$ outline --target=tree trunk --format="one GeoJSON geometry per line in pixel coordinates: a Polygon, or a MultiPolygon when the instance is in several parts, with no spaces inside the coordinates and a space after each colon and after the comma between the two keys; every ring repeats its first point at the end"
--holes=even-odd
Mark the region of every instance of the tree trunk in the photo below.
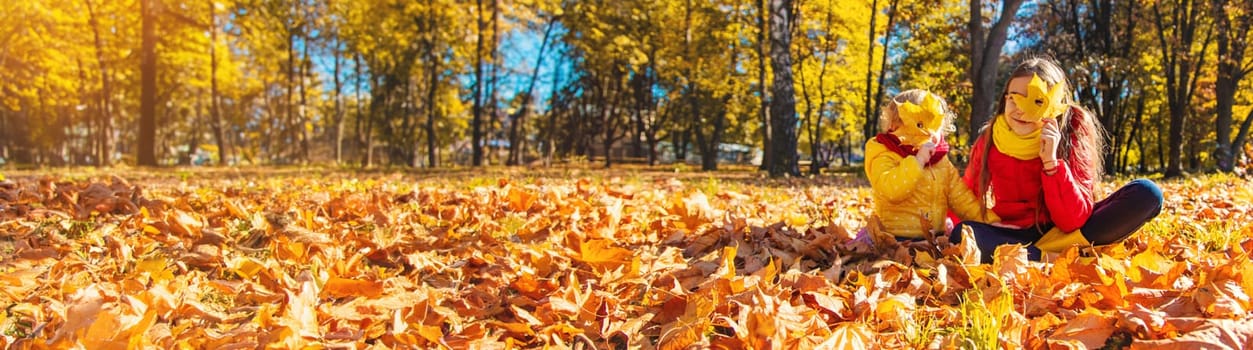
{"type": "Polygon", "coordinates": [[[217,75],[219,62],[216,53],[217,34],[216,11],[214,7],[214,1],[210,0],[208,3],[210,22],[210,41],[209,45],[210,65],[211,74],[210,75],[210,112],[212,120],[211,123],[214,140],[218,147],[219,164],[223,165],[228,163],[228,152],[223,127],[223,123],[221,113],[220,94],[217,75]]]}
{"type": "MultiPolygon", "coordinates": [[[[191,116],[192,120],[188,123],[191,127],[188,137],[187,154],[182,165],[192,166],[196,165],[196,155],[199,151],[200,139],[201,133],[199,132],[202,121],[202,103],[198,97],[193,109],[196,112],[191,116]]],[[[204,91],[200,91],[201,95],[204,91]]]]}
{"type": "Polygon", "coordinates": [[[1183,130],[1184,121],[1191,107],[1191,101],[1211,37],[1207,32],[1200,53],[1193,57],[1192,49],[1200,18],[1205,13],[1195,8],[1195,0],[1190,3],[1176,3],[1170,15],[1171,23],[1164,23],[1160,2],[1153,4],[1154,20],[1162,53],[1163,66],[1166,77],[1166,92],[1170,114],[1169,139],[1169,156],[1165,177],[1172,178],[1182,176],[1183,130]],[[1171,37],[1166,36],[1169,29],[1171,37]]]}
{"type": "Polygon", "coordinates": [[[4,139],[0,143],[0,157],[10,162],[13,160],[10,150],[13,146],[15,136],[9,118],[11,118],[11,114],[6,112],[4,109],[0,109],[0,139],[4,139]]]}
{"type": "Polygon", "coordinates": [[[1155,119],[1155,129],[1158,131],[1155,140],[1157,144],[1156,146],[1158,162],[1157,165],[1159,172],[1163,172],[1167,166],[1168,163],[1166,154],[1169,147],[1165,140],[1167,139],[1168,130],[1160,119],[1155,119]]]}
{"type": "MultiPolygon", "coordinates": [[[[1142,172],[1146,168],[1145,164],[1148,157],[1144,152],[1142,139],[1143,129],[1143,122],[1144,110],[1146,105],[1144,95],[1141,95],[1138,101],[1134,118],[1131,129],[1128,134],[1127,141],[1128,145],[1135,141],[1138,143],[1140,158],[1140,168],[1142,172]]],[[[1120,169],[1125,169],[1128,165],[1127,155],[1129,152],[1130,147],[1123,151],[1123,158],[1119,167],[1120,169]]]]}
{"type": "Polygon", "coordinates": [[[676,162],[680,164],[686,164],[687,153],[687,149],[689,142],[689,136],[691,133],[691,126],[687,126],[679,132],[673,134],[672,136],[674,139],[673,143],[675,150],[676,162]]]}
{"type": "Polygon", "coordinates": [[[298,123],[300,150],[300,160],[301,164],[305,164],[309,162],[309,134],[311,126],[309,120],[308,111],[307,84],[306,82],[311,75],[311,67],[312,63],[309,54],[309,49],[310,45],[308,36],[302,29],[301,34],[301,38],[303,45],[303,52],[300,59],[301,63],[301,70],[299,79],[300,101],[300,105],[298,111],[298,123]]]}
{"type": "MultiPolygon", "coordinates": [[[[802,97],[805,101],[804,123],[808,132],[810,148],[810,165],[809,174],[816,175],[820,169],[817,162],[820,145],[820,139],[818,135],[821,125],[821,117],[818,112],[806,82],[805,70],[803,68],[796,74],[802,88],[801,93],[802,97]]],[[[796,61],[798,66],[804,67],[803,56],[796,61]]]]}
{"type": "MultiPolygon", "coordinates": [[[[1121,143],[1125,145],[1122,149],[1118,150],[1119,154],[1119,158],[1116,164],[1112,167],[1115,172],[1123,172],[1128,170],[1128,157],[1130,146],[1133,142],[1137,140],[1138,135],[1142,132],[1143,118],[1146,105],[1146,99],[1144,94],[1141,94],[1136,100],[1134,115],[1129,118],[1132,118],[1132,123],[1126,137],[1121,143]]],[[[1146,157],[1141,148],[1140,152],[1141,164],[1146,157]]],[[[1120,136],[1113,136],[1116,138],[1120,136]]]]}
{"type": "Polygon", "coordinates": [[[343,62],[342,56],[344,52],[340,49],[342,44],[337,34],[332,36],[333,74],[333,107],[332,116],[335,129],[335,142],[334,149],[336,165],[341,165],[343,161],[344,119],[344,114],[342,96],[342,91],[343,83],[341,75],[343,62]]]}
{"type": "MultiPolygon", "coordinates": [[[[293,23],[288,22],[284,23],[287,34],[286,41],[287,47],[286,88],[285,102],[286,101],[284,136],[281,141],[284,145],[284,154],[288,157],[294,158],[294,154],[290,154],[291,150],[286,147],[299,141],[294,139],[296,138],[296,119],[295,96],[297,87],[295,81],[296,69],[296,53],[294,45],[296,38],[296,30],[293,23]]],[[[294,11],[295,3],[293,1],[290,10],[289,16],[294,16],[294,11]]],[[[293,21],[292,17],[284,20],[287,21],[293,21]]]]}
{"type": "Polygon", "coordinates": [[[1233,163],[1241,160],[1245,154],[1244,149],[1250,129],[1251,124],[1253,124],[1253,110],[1250,110],[1243,121],[1239,130],[1231,147],[1234,151],[1233,158],[1233,163]]]}
{"type": "Polygon", "coordinates": [[[492,0],[492,6],[491,29],[492,33],[491,46],[489,49],[489,56],[490,82],[488,87],[490,92],[487,106],[490,112],[488,115],[489,119],[487,127],[487,138],[497,140],[497,148],[492,150],[488,157],[488,164],[500,164],[499,157],[499,139],[497,136],[497,129],[500,124],[499,101],[499,93],[498,88],[500,75],[499,70],[500,66],[499,55],[500,37],[499,39],[500,0],[492,0]]]}
{"type": "MultiPolygon", "coordinates": [[[[1148,172],[1147,160],[1148,156],[1143,156],[1147,153],[1145,150],[1144,132],[1140,131],[1135,137],[1137,148],[1141,155],[1139,164],[1139,172],[1143,174],[1148,172]]],[[[1138,120],[1137,123],[1142,122],[1142,120],[1138,120]]]]}
{"type": "Polygon", "coordinates": [[[763,150],[763,158],[759,169],[768,171],[773,168],[774,156],[771,150],[772,144],[772,122],[770,116],[770,108],[772,104],[766,87],[767,77],[767,66],[769,58],[766,51],[770,43],[768,36],[770,25],[770,15],[766,0],[758,0],[758,33],[756,47],[758,58],[758,82],[757,87],[760,100],[759,113],[762,124],[763,150]]]}
{"type": "MultiPolygon", "coordinates": [[[[818,96],[818,103],[811,100],[811,96],[806,86],[804,96],[807,108],[807,124],[809,128],[811,161],[809,171],[811,175],[819,175],[826,162],[827,157],[822,150],[822,122],[825,115],[828,98],[827,91],[821,82],[826,81],[827,68],[830,62],[829,55],[835,51],[836,38],[832,37],[826,41],[827,45],[820,48],[823,53],[817,78],[818,96]]],[[[828,9],[824,23],[825,27],[832,27],[834,23],[834,13],[828,9]]],[[[802,82],[801,86],[805,87],[804,78],[804,70],[802,69],[798,76],[802,82]]],[[[883,78],[881,74],[879,84],[881,89],[883,78]]],[[[896,0],[893,0],[893,11],[894,13],[896,0]]],[[[890,19],[888,28],[892,26],[890,19]]],[[[798,59],[798,65],[803,66],[798,59]]]]}
{"type": "Polygon", "coordinates": [[[112,94],[110,74],[103,52],[104,46],[100,33],[99,23],[94,4],[92,0],[85,0],[89,13],[89,22],[92,27],[96,57],[101,77],[100,76],[102,90],[100,95],[101,115],[98,133],[98,142],[99,148],[96,153],[100,165],[107,166],[111,164],[113,151],[112,144],[112,94]]]}
{"type": "MultiPolygon", "coordinates": [[[[867,55],[864,109],[863,135],[866,140],[869,140],[876,135],[877,115],[872,114],[873,68],[875,45],[875,39],[877,35],[876,23],[878,16],[878,0],[872,0],[870,18],[868,41],[868,50],[867,55]]],[[[884,60],[887,59],[885,54],[884,60]]]]}
{"type": "Polygon", "coordinates": [[[632,102],[628,124],[629,128],[627,138],[630,142],[630,152],[627,157],[635,158],[644,156],[643,134],[644,134],[644,121],[648,108],[646,104],[647,102],[646,87],[649,86],[647,80],[646,72],[635,70],[629,79],[629,84],[632,102]]]}
{"type": "MultiPolygon", "coordinates": [[[[1218,75],[1215,86],[1217,116],[1215,120],[1216,142],[1216,151],[1214,155],[1219,171],[1230,172],[1234,170],[1233,151],[1230,146],[1231,140],[1232,113],[1238,81],[1232,67],[1239,68],[1237,59],[1235,64],[1227,62],[1235,53],[1231,51],[1231,36],[1224,20],[1225,15],[1220,9],[1216,18],[1219,23],[1216,27],[1218,34],[1217,42],[1218,58],[1218,75]]],[[[1223,2],[1215,2],[1220,5],[1223,2]]]]}
{"type": "Polygon", "coordinates": [[[696,35],[692,21],[693,9],[692,1],[686,1],[684,25],[685,33],[684,38],[685,58],[689,64],[684,66],[686,82],[686,96],[689,110],[687,122],[688,131],[684,138],[695,137],[697,145],[701,153],[702,168],[706,168],[706,161],[705,156],[709,151],[706,146],[703,134],[703,127],[700,123],[703,113],[703,105],[699,99],[701,89],[697,82],[696,75],[700,73],[694,63],[698,61],[695,53],[694,36],[696,35]]]}
{"type": "MultiPolygon", "coordinates": [[[[604,132],[602,142],[602,147],[605,158],[604,167],[607,169],[611,167],[613,158],[611,150],[615,140],[614,136],[616,127],[614,120],[619,117],[616,112],[617,98],[614,98],[615,102],[613,103],[614,107],[602,106],[600,119],[601,118],[603,125],[604,132]]],[[[609,93],[607,90],[605,93],[609,93]]]]}
{"type": "Polygon", "coordinates": [[[772,120],[772,150],[774,157],[769,173],[773,177],[785,175],[800,176],[796,152],[797,148],[796,116],[790,47],[791,47],[791,20],[792,0],[770,0],[771,8],[771,60],[774,74],[772,100],[770,115],[772,120]]]}
{"type": "Polygon", "coordinates": [[[283,135],[281,125],[284,113],[280,104],[279,96],[274,96],[270,91],[270,86],[280,84],[277,80],[273,82],[265,76],[261,77],[262,85],[266,89],[260,93],[264,102],[265,118],[259,122],[262,134],[272,136],[259,139],[258,154],[256,154],[259,163],[261,160],[274,161],[275,145],[283,135]]]}
{"type": "Polygon", "coordinates": [[[1199,169],[1200,165],[1199,147],[1197,146],[1200,141],[1193,132],[1188,133],[1186,143],[1188,150],[1188,165],[1187,169],[1190,171],[1195,171],[1199,169]]]}
{"type": "MultiPolygon", "coordinates": [[[[819,144],[820,140],[817,136],[821,126],[821,119],[807,81],[806,69],[804,69],[805,61],[807,57],[814,57],[818,54],[810,52],[799,56],[795,64],[803,68],[798,71],[796,76],[801,87],[801,96],[805,103],[804,118],[803,123],[806,129],[810,146],[810,174],[816,174],[817,169],[816,162],[819,149],[819,144]]],[[[821,84],[822,78],[822,71],[825,67],[825,59],[819,68],[818,89],[822,90],[821,84]]]]}
{"type": "Polygon", "coordinates": [[[615,76],[599,78],[598,83],[601,87],[601,101],[607,101],[600,109],[600,122],[603,133],[602,144],[605,157],[605,167],[610,168],[613,156],[611,152],[613,145],[625,135],[629,124],[624,121],[622,110],[624,104],[625,88],[618,77],[624,75],[626,72],[615,72],[615,76]]]}
{"type": "MultiPolygon", "coordinates": [[[[524,131],[520,124],[525,123],[526,113],[526,109],[530,107],[528,102],[523,101],[521,106],[515,112],[510,114],[508,118],[509,122],[509,129],[508,134],[510,146],[505,164],[509,166],[515,166],[521,164],[523,137],[524,131]]],[[[532,98],[524,92],[517,97],[526,101],[532,98]]]]}
{"type": "Polygon", "coordinates": [[[371,98],[369,112],[364,132],[365,138],[365,146],[366,150],[363,167],[371,167],[374,163],[374,138],[373,132],[375,124],[379,123],[380,115],[384,113],[383,106],[386,102],[386,95],[375,91],[390,89],[383,86],[383,72],[376,72],[371,70],[372,79],[370,88],[371,94],[371,98]]]}
{"type": "Polygon", "coordinates": [[[154,11],[150,0],[140,0],[141,7],[142,25],[141,64],[141,91],[139,133],[137,163],[141,166],[157,166],[157,161],[155,152],[156,120],[156,93],[157,55],[155,51],[156,40],[155,31],[156,21],[154,11]]]}
{"type": "Polygon", "coordinates": [[[888,22],[884,34],[884,52],[881,59],[877,85],[872,79],[874,74],[873,67],[877,29],[875,25],[879,10],[877,6],[879,0],[874,0],[872,4],[869,34],[869,51],[867,55],[866,93],[864,103],[865,119],[863,125],[863,135],[866,140],[873,138],[878,132],[878,119],[881,109],[884,91],[883,86],[886,76],[888,58],[887,53],[890,43],[897,13],[896,10],[899,0],[891,0],[887,17],[888,22]]]}
{"type": "Polygon", "coordinates": [[[472,131],[472,166],[483,166],[483,151],[482,147],[483,137],[483,126],[482,128],[484,101],[484,79],[483,68],[484,32],[486,24],[484,20],[484,9],[483,0],[477,0],[476,26],[477,30],[477,34],[474,71],[475,80],[473,93],[474,97],[473,105],[472,109],[473,117],[471,125],[472,131]]]}
{"type": "MultiPolygon", "coordinates": [[[[72,148],[72,165],[85,165],[89,164],[88,160],[92,159],[98,152],[97,138],[91,137],[97,133],[99,128],[96,126],[98,119],[100,106],[96,104],[88,104],[85,109],[76,114],[82,118],[82,127],[85,132],[84,140],[80,143],[87,145],[86,149],[79,147],[72,148]],[[87,155],[83,154],[85,150],[87,155]]],[[[82,59],[75,59],[76,70],[80,82],[77,86],[79,101],[89,101],[94,100],[93,95],[90,91],[91,80],[88,80],[82,59]]],[[[64,124],[67,129],[77,125],[72,116],[66,116],[71,119],[64,124]]]]}
{"type": "MultiPolygon", "coordinates": [[[[547,113],[548,115],[547,126],[543,132],[545,136],[544,146],[542,150],[544,160],[543,164],[549,167],[552,163],[552,159],[556,150],[556,144],[557,119],[560,114],[557,109],[551,104],[547,113]]],[[[555,72],[550,93],[549,101],[556,101],[559,96],[563,62],[558,61],[554,68],[555,72]]]]}
{"type": "Polygon", "coordinates": [[[648,163],[650,166],[654,166],[658,164],[657,150],[659,140],[657,136],[657,125],[661,124],[656,119],[664,119],[665,115],[658,117],[657,115],[656,104],[654,103],[650,112],[650,117],[653,120],[648,123],[647,130],[645,134],[646,141],[648,148],[648,163]]]}
{"type": "MultiPolygon", "coordinates": [[[[887,27],[885,28],[884,39],[885,52],[880,63],[880,67],[878,81],[876,85],[874,99],[871,101],[874,108],[871,114],[867,117],[875,122],[870,123],[876,134],[878,125],[877,120],[881,110],[884,92],[884,86],[888,63],[887,50],[890,46],[894,27],[897,16],[897,9],[899,0],[892,0],[889,7],[887,27]]],[[[867,140],[875,135],[867,135],[867,140]]]]}
{"type": "MultiPolygon", "coordinates": [[[[558,153],[566,155],[584,156],[588,156],[587,145],[588,135],[594,134],[587,129],[588,113],[585,99],[572,96],[572,95],[563,98],[567,100],[565,105],[569,110],[567,119],[563,120],[564,128],[562,131],[561,146],[558,153]]],[[[577,83],[572,81],[572,84],[577,83]]]]}
{"type": "Polygon", "coordinates": [[[718,163],[718,146],[716,140],[708,139],[704,139],[703,133],[697,132],[698,143],[702,145],[701,166],[702,171],[716,171],[718,163]]]}
{"type": "MultiPolygon", "coordinates": [[[[428,73],[429,83],[427,91],[426,103],[427,109],[427,119],[424,127],[427,141],[428,167],[433,168],[437,167],[438,163],[437,150],[437,137],[435,127],[435,120],[440,117],[440,108],[436,105],[440,81],[439,76],[439,70],[441,58],[437,53],[438,37],[432,29],[429,34],[427,55],[429,67],[428,73]]],[[[428,30],[437,27],[433,16],[427,18],[428,30]]]]}
{"type": "Polygon", "coordinates": [[[844,166],[850,166],[851,162],[852,141],[848,134],[849,133],[845,133],[843,139],[844,145],[842,155],[843,153],[843,162],[844,166]]]}
{"type": "Polygon", "coordinates": [[[524,124],[529,115],[533,99],[533,95],[534,87],[538,79],[539,72],[543,63],[543,59],[548,47],[548,42],[556,22],[556,18],[550,18],[546,27],[536,59],[535,69],[532,73],[526,89],[521,94],[521,105],[518,110],[510,117],[510,153],[507,165],[520,165],[523,161],[524,152],[521,146],[525,142],[524,137],[524,131],[520,124],[524,124]]]}
{"type": "Polygon", "coordinates": [[[1250,24],[1253,20],[1252,9],[1246,3],[1232,23],[1228,11],[1239,5],[1230,4],[1228,0],[1216,0],[1213,4],[1216,22],[1218,59],[1217,78],[1215,90],[1217,106],[1216,131],[1217,137],[1217,148],[1215,155],[1219,171],[1230,172],[1234,170],[1237,152],[1241,150],[1231,143],[1232,111],[1239,83],[1247,72],[1243,65],[1250,24]]]}
{"type": "Polygon", "coordinates": [[[410,100],[416,102],[415,93],[415,77],[411,77],[407,74],[402,78],[406,80],[403,91],[403,95],[400,100],[400,109],[403,116],[399,137],[400,141],[399,150],[403,163],[411,167],[417,167],[419,164],[419,160],[416,155],[418,147],[415,130],[417,125],[416,118],[417,109],[410,100]]]}
{"type": "Polygon", "coordinates": [[[970,119],[968,144],[973,145],[981,128],[994,116],[999,90],[996,85],[996,77],[998,70],[1000,56],[1007,37],[1007,30],[1023,1],[1019,0],[1007,0],[1002,3],[1002,10],[992,27],[985,32],[983,27],[982,0],[970,0],[970,19],[968,26],[971,38],[971,68],[969,72],[969,78],[972,83],[973,91],[970,119]]]}
{"type": "Polygon", "coordinates": [[[354,62],[355,76],[355,87],[354,91],[355,103],[355,134],[354,141],[358,155],[364,155],[361,150],[365,143],[363,120],[368,120],[367,116],[362,112],[363,101],[361,97],[361,92],[363,89],[364,74],[362,70],[361,54],[354,54],[353,58],[354,62]]]}
{"type": "MultiPolygon", "coordinates": [[[[720,146],[722,142],[726,127],[727,117],[727,108],[734,93],[734,91],[723,96],[717,108],[715,108],[716,114],[713,118],[714,124],[714,128],[710,137],[708,147],[708,154],[703,156],[702,170],[707,171],[716,171],[718,165],[720,146]]],[[[738,64],[738,54],[736,46],[732,45],[732,50],[730,60],[729,71],[734,72],[738,64]]],[[[734,73],[729,79],[737,79],[734,73]]],[[[733,84],[729,80],[728,85],[733,84]]]]}
{"type": "Polygon", "coordinates": [[[644,157],[644,137],[645,119],[649,109],[647,105],[648,101],[648,90],[651,85],[648,81],[647,72],[645,71],[636,70],[632,75],[629,81],[632,105],[630,114],[628,139],[631,144],[631,150],[630,157],[644,157]]]}

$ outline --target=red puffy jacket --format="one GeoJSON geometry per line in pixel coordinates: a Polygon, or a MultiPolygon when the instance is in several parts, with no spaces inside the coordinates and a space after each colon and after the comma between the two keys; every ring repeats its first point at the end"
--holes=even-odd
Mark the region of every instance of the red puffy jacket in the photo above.
{"type": "MultiPolygon", "coordinates": [[[[1092,213],[1094,204],[1093,195],[1094,182],[1085,168],[1089,166],[1082,156],[1073,153],[1063,162],[1060,158],[1056,173],[1052,175],[1044,174],[1042,161],[1038,159],[1022,160],[1008,156],[994,147],[989,154],[990,190],[992,197],[991,210],[1001,218],[1002,223],[1024,228],[1039,225],[1055,224],[1062,232],[1073,232],[1082,227],[1092,213]]],[[[972,150],[971,158],[963,177],[964,182],[977,194],[980,190],[978,186],[985,148],[988,144],[986,137],[980,136],[972,150]]],[[[1075,125],[1079,118],[1072,118],[1075,125]]],[[[1072,137],[1072,144],[1077,142],[1072,137]]]]}

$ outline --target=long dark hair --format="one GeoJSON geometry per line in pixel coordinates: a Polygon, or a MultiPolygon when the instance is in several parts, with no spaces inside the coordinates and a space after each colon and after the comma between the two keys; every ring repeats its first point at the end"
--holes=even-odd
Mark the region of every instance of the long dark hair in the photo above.
{"type": "MultiPolygon", "coordinates": [[[[993,123],[1004,115],[1009,82],[1015,78],[1037,75],[1049,85],[1062,84],[1066,92],[1064,102],[1070,106],[1058,119],[1061,135],[1058,147],[1058,160],[1069,163],[1074,171],[1084,171],[1093,184],[1098,181],[1103,172],[1103,158],[1102,153],[1105,146],[1104,132],[1093,113],[1076,104],[1072,97],[1070,86],[1061,67],[1053,59],[1038,57],[1031,57],[1018,64],[1005,84],[998,102],[997,115],[983,126],[979,136],[984,142],[978,187],[975,192],[981,198],[985,198],[990,187],[989,160],[990,150],[994,146],[992,141],[993,123]]],[[[1086,186],[1081,186],[1089,197],[1093,196],[1092,189],[1086,186]]]]}

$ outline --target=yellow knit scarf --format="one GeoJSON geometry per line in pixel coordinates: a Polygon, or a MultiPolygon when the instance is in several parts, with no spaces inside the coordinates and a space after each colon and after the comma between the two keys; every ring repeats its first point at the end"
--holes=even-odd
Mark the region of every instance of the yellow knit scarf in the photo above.
{"type": "Polygon", "coordinates": [[[1003,115],[998,115],[994,122],[992,131],[994,144],[999,151],[1016,159],[1025,160],[1038,159],[1041,147],[1041,129],[1037,129],[1033,132],[1027,135],[1019,135],[1012,130],[1009,126],[1003,115]]]}

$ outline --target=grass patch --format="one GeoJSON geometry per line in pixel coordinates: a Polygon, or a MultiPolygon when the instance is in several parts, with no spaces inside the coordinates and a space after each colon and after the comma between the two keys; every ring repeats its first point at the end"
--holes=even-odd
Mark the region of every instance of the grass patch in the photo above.
{"type": "Polygon", "coordinates": [[[1173,214],[1162,214],[1150,221],[1140,228],[1137,234],[1169,241],[1176,237],[1181,237],[1187,241],[1194,242],[1211,252],[1223,251],[1247,238],[1253,228],[1247,220],[1198,220],[1173,214]]]}
{"type": "Polygon", "coordinates": [[[912,322],[906,322],[903,328],[903,335],[910,348],[917,349],[923,349],[930,348],[932,344],[948,330],[942,326],[943,321],[937,318],[926,315],[923,319],[912,322]]]}
{"type": "Polygon", "coordinates": [[[958,326],[947,329],[943,334],[951,334],[956,345],[963,349],[1000,349],[999,335],[1007,323],[1013,310],[1013,299],[1008,290],[1003,287],[999,296],[987,302],[979,288],[973,288],[964,293],[963,300],[957,307],[963,323],[958,326]]]}
{"type": "Polygon", "coordinates": [[[1201,225],[1194,225],[1194,229],[1185,231],[1186,236],[1206,247],[1207,251],[1221,251],[1239,243],[1242,238],[1238,233],[1243,229],[1248,229],[1248,223],[1238,223],[1226,221],[1211,221],[1201,225]]]}

